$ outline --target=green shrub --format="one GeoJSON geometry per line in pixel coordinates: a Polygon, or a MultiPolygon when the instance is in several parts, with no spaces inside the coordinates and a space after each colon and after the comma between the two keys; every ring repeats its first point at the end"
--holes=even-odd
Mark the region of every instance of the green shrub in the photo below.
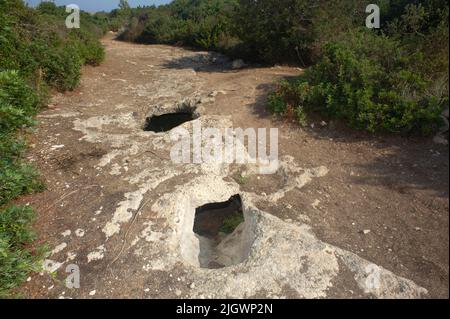
{"type": "Polygon", "coordinates": [[[302,126],[306,126],[306,114],[303,106],[310,86],[304,81],[295,82],[283,81],[278,84],[277,89],[269,94],[268,99],[268,106],[271,112],[278,115],[282,115],[293,118],[302,126]]]}
{"type": "MultiPolygon", "coordinates": [[[[124,31],[120,34],[119,39],[127,41],[135,41],[140,43],[163,44],[171,44],[182,45],[209,50],[231,50],[231,41],[226,42],[225,38],[231,38],[232,30],[231,14],[236,3],[235,0],[176,0],[167,5],[158,7],[148,7],[132,9],[131,17],[124,31]]],[[[111,13],[112,19],[121,19],[124,13],[120,14],[120,10],[111,13]]]]}
{"type": "Polygon", "coordinates": [[[82,63],[82,59],[79,54],[76,47],[72,45],[68,45],[61,48],[56,51],[49,54],[48,58],[44,63],[44,76],[46,81],[52,86],[61,91],[70,90],[74,89],[79,83],[82,63]]]}
{"type": "Polygon", "coordinates": [[[284,115],[288,107],[288,103],[285,100],[283,93],[279,91],[275,92],[273,92],[269,94],[268,99],[268,106],[271,112],[278,115],[284,115]]]}
{"type": "MultiPolygon", "coordinates": [[[[44,186],[40,180],[38,174],[33,166],[24,163],[15,157],[2,156],[0,159],[0,207],[21,195],[43,190],[44,186]]],[[[5,145],[1,145],[0,148],[4,148],[5,145]]],[[[4,138],[6,136],[2,135],[0,137],[4,138]]]]}
{"type": "Polygon", "coordinates": [[[401,44],[395,40],[364,30],[351,33],[346,41],[326,44],[323,55],[318,63],[307,70],[302,78],[289,84],[284,83],[269,99],[272,110],[276,113],[283,113],[289,105],[307,112],[320,112],[330,117],[344,119],[351,127],[373,131],[386,131],[393,132],[430,134],[438,129],[441,121],[440,116],[445,104],[448,103],[448,97],[437,97],[429,94],[428,89],[433,83],[425,78],[422,72],[412,67],[424,57],[420,54],[411,54],[403,50],[401,44]]]}
{"type": "Polygon", "coordinates": [[[86,64],[94,66],[98,66],[104,60],[105,54],[103,47],[96,37],[86,31],[82,30],[73,30],[69,36],[71,41],[70,43],[75,47],[78,54],[81,59],[81,64],[86,64]]]}
{"type": "Polygon", "coordinates": [[[197,32],[194,36],[197,46],[203,49],[210,50],[214,49],[218,47],[219,38],[222,32],[222,26],[212,19],[207,19],[199,26],[199,30],[197,32]]]}
{"type": "Polygon", "coordinates": [[[31,89],[19,75],[17,71],[4,71],[0,73],[0,132],[10,132],[16,129],[33,124],[32,116],[36,113],[38,105],[38,98],[34,91],[31,89]]]}
{"type": "Polygon", "coordinates": [[[17,287],[26,277],[29,272],[36,269],[38,262],[43,255],[41,249],[34,251],[30,248],[34,237],[31,230],[32,211],[30,207],[7,206],[19,196],[42,190],[44,187],[35,168],[22,160],[22,154],[26,146],[24,139],[28,127],[34,124],[33,117],[44,102],[49,90],[53,88],[63,91],[73,89],[79,82],[82,64],[98,65],[103,59],[104,51],[98,39],[106,29],[104,19],[82,12],[83,26],[78,30],[67,30],[64,25],[66,14],[64,7],[56,7],[53,3],[42,2],[36,10],[28,7],[21,0],[0,0],[0,297],[7,297],[11,289],[17,287]]]}
{"type": "Polygon", "coordinates": [[[44,256],[45,248],[32,249],[31,245],[36,236],[30,227],[34,216],[32,209],[28,206],[12,206],[6,209],[0,209],[0,298],[10,297],[10,290],[18,286],[24,282],[30,271],[38,271],[40,262],[44,256]]]}
{"type": "Polygon", "coordinates": [[[252,52],[253,60],[271,63],[275,63],[280,61],[296,63],[301,63],[301,57],[308,56],[308,48],[313,41],[311,29],[309,28],[312,17],[313,8],[308,1],[294,0],[278,1],[272,0],[262,1],[240,0],[236,15],[234,17],[234,21],[237,34],[242,41],[247,44],[248,50],[252,52]]]}
{"type": "Polygon", "coordinates": [[[18,70],[21,76],[28,82],[33,84],[40,81],[39,74],[43,72],[43,85],[48,85],[61,91],[73,89],[79,82],[80,71],[83,64],[97,65],[104,59],[104,50],[98,39],[104,32],[105,26],[97,23],[106,23],[101,19],[81,11],[81,29],[67,29],[64,24],[67,14],[64,7],[56,7],[54,3],[48,2],[42,2],[36,10],[24,6],[22,1],[14,0],[5,0],[0,3],[0,70],[18,70]]]}

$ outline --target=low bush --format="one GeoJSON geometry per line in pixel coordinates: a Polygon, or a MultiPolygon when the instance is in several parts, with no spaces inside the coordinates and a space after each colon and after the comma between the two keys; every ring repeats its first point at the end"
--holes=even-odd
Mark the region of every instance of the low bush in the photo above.
{"type": "Polygon", "coordinates": [[[38,98],[33,89],[28,86],[17,71],[2,71],[0,74],[0,132],[4,133],[8,133],[25,126],[31,126],[34,122],[32,116],[36,113],[38,106],[38,98]]]}
{"type": "Polygon", "coordinates": [[[32,165],[24,163],[21,159],[21,157],[26,145],[23,139],[16,134],[18,133],[8,133],[10,134],[0,133],[0,149],[1,153],[0,160],[0,214],[2,213],[2,209],[12,200],[21,195],[43,190],[44,186],[40,179],[36,170],[32,165]]]}

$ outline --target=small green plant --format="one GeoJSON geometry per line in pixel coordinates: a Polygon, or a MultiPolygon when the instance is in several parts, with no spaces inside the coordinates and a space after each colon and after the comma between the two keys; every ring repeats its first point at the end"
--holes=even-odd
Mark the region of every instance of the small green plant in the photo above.
{"type": "Polygon", "coordinates": [[[242,213],[237,211],[231,215],[224,219],[223,224],[220,229],[219,231],[226,234],[231,234],[240,224],[244,222],[244,217],[242,213]]]}
{"type": "Polygon", "coordinates": [[[69,35],[70,41],[75,48],[79,55],[82,64],[86,64],[94,66],[98,66],[104,60],[105,54],[104,48],[95,36],[87,31],[82,29],[73,29],[69,35]]]}
{"type": "Polygon", "coordinates": [[[249,180],[249,176],[245,175],[244,175],[241,173],[236,173],[234,176],[235,181],[239,184],[242,185],[243,185],[247,184],[249,180]]]}
{"type": "Polygon", "coordinates": [[[300,126],[305,127],[307,124],[307,116],[303,108],[303,107],[298,106],[295,110],[295,112],[296,118],[300,126]]]}
{"type": "Polygon", "coordinates": [[[37,112],[38,102],[38,98],[34,91],[28,86],[18,72],[9,70],[7,71],[0,71],[0,132],[11,132],[25,126],[29,126],[33,124],[32,116],[37,112]]]}

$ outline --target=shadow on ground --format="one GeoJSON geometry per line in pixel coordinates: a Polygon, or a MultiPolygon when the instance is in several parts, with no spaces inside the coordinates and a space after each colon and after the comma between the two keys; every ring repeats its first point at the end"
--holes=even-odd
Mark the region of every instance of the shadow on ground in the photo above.
{"type": "Polygon", "coordinates": [[[186,56],[178,57],[166,62],[162,66],[168,69],[192,69],[197,72],[222,73],[235,73],[239,72],[239,70],[251,68],[254,69],[259,68],[264,66],[257,64],[245,64],[237,67],[233,67],[233,60],[224,55],[220,53],[214,52],[193,52],[194,54],[186,56]]]}

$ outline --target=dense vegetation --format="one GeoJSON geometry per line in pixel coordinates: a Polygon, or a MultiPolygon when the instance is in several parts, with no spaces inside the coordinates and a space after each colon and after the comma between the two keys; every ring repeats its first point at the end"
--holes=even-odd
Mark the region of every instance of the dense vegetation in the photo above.
{"type": "Polygon", "coordinates": [[[33,218],[32,207],[11,205],[12,201],[20,195],[42,190],[44,187],[35,168],[21,159],[26,146],[26,137],[34,123],[33,117],[41,107],[45,105],[51,90],[64,91],[74,89],[79,82],[81,66],[85,64],[98,65],[104,57],[104,51],[98,40],[106,29],[106,23],[102,23],[97,18],[86,13],[81,14],[81,29],[67,29],[65,25],[66,13],[64,7],[58,8],[53,3],[43,2],[37,9],[31,9],[18,0],[0,0],[0,297],[8,296],[10,290],[22,282],[30,271],[36,269],[38,260],[42,257],[43,250],[32,246],[34,237],[30,224],[33,218]]]}
{"type": "Polygon", "coordinates": [[[231,56],[262,63],[286,63],[309,67],[302,78],[282,83],[269,99],[269,107],[275,113],[297,117],[302,124],[306,122],[307,114],[316,113],[332,118],[342,119],[350,126],[371,131],[381,131],[429,134],[437,130],[441,124],[440,115],[448,103],[448,2],[443,0],[386,0],[378,1],[381,11],[381,29],[369,29],[365,27],[367,1],[357,0],[287,0],[283,1],[267,0],[260,1],[244,0],[176,0],[167,5],[130,9],[123,0],[122,7],[111,14],[109,18],[116,23],[117,29],[123,26],[120,39],[144,43],[176,44],[223,52],[231,56]]]}
{"type": "Polygon", "coordinates": [[[237,39],[232,37],[233,28],[232,15],[237,4],[237,0],[210,0],[206,1],[176,0],[167,5],[156,7],[155,6],[133,9],[120,9],[111,13],[113,17],[127,17],[125,26],[125,30],[121,33],[120,38],[124,40],[142,43],[151,43],[174,44],[201,48],[211,50],[219,50],[224,51],[232,48],[232,46],[237,39]]]}

